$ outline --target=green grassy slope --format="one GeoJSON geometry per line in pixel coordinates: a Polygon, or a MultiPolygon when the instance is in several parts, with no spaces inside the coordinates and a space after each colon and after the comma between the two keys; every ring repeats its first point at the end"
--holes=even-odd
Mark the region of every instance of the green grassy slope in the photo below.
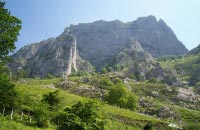
{"type": "MultiPolygon", "coordinates": [[[[108,105],[104,103],[103,104],[102,110],[107,121],[106,128],[108,130],[118,130],[116,129],[125,130],[141,130],[147,122],[152,122],[156,125],[155,129],[159,129],[159,128],[164,130],[168,123],[164,121],[135,112],[126,109],[122,109],[117,107],[108,105]]],[[[60,79],[39,80],[33,79],[25,79],[14,83],[16,86],[17,91],[19,92],[21,96],[30,100],[32,105],[28,106],[33,108],[34,102],[38,103],[41,99],[43,94],[47,93],[54,90],[56,88],[51,88],[50,86],[55,83],[59,81],[60,79]]],[[[5,117],[1,117],[0,120],[1,123],[0,128],[2,130],[31,130],[33,129],[40,130],[40,128],[38,128],[30,126],[23,122],[19,121],[19,119],[17,121],[13,121],[9,119],[9,116],[5,117]]],[[[81,100],[87,99],[86,98],[72,94],[66,91],[61,91],[61,95],[63,99],[61,105],[62,103],[61,107],[70,106],[81,100]]],[[[50,125],[50,127],[45,130],[56,130],[55,126],[50,125]]],[[[14,119],[19,118],[19,116],[17,113],[14,113],[14,119]]]]}

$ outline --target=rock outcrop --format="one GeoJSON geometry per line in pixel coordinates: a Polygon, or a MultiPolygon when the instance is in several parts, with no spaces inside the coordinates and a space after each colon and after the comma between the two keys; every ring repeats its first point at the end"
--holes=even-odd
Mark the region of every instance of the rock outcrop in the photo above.
{"type": "Polygon", "coordinates": [[[189,102],[194,102],[197,98],[197,97],[193,90],[191,89],[193,88],[187,88],[189,89],[183,88],[178,88],[178,93],[176,97],[175,98],[182,101],[189,102]]]}
{"type": "Polygon", "coordinates": [[[21,49],[15,54],[13,55],[14,61],[14,62],[10,64],[10,68],[11,67],[13,71],[18,71],[22,70],[26,71],[27,75],[30,77],[45,77],[49,74],[51,74],[55,76],[61,76],[65,77],[69,75],[73,71],[82,70],[86,71],[91,72],[93,69],[92,65],[87,61],[83,60],[78,54],[77,50],[76,49],[76,39],[74,36],[70,35],[63,35],[53,39],[49,39],[45,41],[43,41],[37,44],[32,44],[28,46],[26,46],[21,49]]]}
{"type": "Polygon", "coordinates": [[[168,107],[162,107],[158,112],[157,116],[160,118],[164,118],[165,120],[165,118],[169,119],[173,119],[177,116],[176,115],[173,111],[173,110],[168,107]]]}
{"type": "Polygon", "coordinates": [[[77,59],[77,55],[76,44],[77,44],[76,39],[73,35],[72,38],[73,36],[73,41],[71,47],[70,46],[69,57],[69,61],[67,67],[65,76],[66,75],[67,77],[70,73],[71,75],[72,69],[73,66],[74,71],[77,71],[77,62],[76,64],[77,59]]]}

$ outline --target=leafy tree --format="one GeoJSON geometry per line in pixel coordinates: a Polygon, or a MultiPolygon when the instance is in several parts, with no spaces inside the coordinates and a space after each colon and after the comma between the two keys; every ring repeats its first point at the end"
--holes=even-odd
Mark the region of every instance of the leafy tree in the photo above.
{"type": "Polygon", "coordinates": [[[129,95],[127,97],[127,103],[125,108],[127,108],[134,111],[136,110],[138,101],[138,97],[134,94],[133,93],[129,93],[129,95]]]}
{"type": "Polygon", "coordinates": [[[55,90],[55,91],[47,93],[48,94],[44,94],[42,99],[40,103],[36,103],[34,107],[33,114],[33,115],[36,120],[37,126],[44,128],[47,128],[49,124],[50,119],[54,117],[55,116],[60,105],[61,99],[60,95],[58,90],[55,90]]]}
{"type": "Polygon", "coordinates": [[[4,108],[9,108],[14,107],[16,98],[17,95],[15,90],[14,87],[14,86],[10,81],[7,75],[3,74],[0,74],[0,107],[6,109],[4,108]]]}
{"type": "Polygon", "coordinates": [[[115,82],[115,84],[113,85],[105,99],[107,100],[105,101],[109,101],[107,102],[114,105],[118,105],[119,107],[126,108],[131,110],[135,110],[137,106],[137,102],[138,100],[137,96],[133,93],[128,91],[126,87],[121,81],[117,79],[115,82]]]}
{"type": "Polygon", "coordinates": [[[109,92],[107,97],[106,100],[111,104],[118,104],[118,105],[122,102],[119,100],[122,100],[122,98],[125,98],[128,92],[127,89],[123,86],[124,85],[120,83],[118,84],[113,85],[109,92]]]}
{"type": "Polygon", "coordinates": [[[101,71],[102,74],[104,74],[108,72],[106,68],[104,66],[101,71]]]}
{"type": "Polygon", "coordinates": [[[21,28],[21,21],[17,18],[13,16],[11,16],[9,11],[8,10],[4,8],[5,2],[1,2],[0,0],[0,62],[5,62],[7,59],[10,52],[14,51],[15,47],[14,43],[17,39],[18,33],[19,35],[19,31],[21,28]]]}
{"type": "Polygon", "coordinates": [[[67,111],[64,111],[60,112],[58,116],[57,116],[55,120],[58,122],[54,122],[58,125],[58,130],[68,130],[66,129],[75,130],[84,130],[84,127],[81,123],[81,119],[77,116],[75,114],[66,112],[67,111]]]}
{"type": "Polygon", "coordinates": [[[100,88],[107,89],[109,89],[113,84],[113,82],[109,79],[111,78],[106,77],[104,77],[100,79],[100,86],[101,84],[100,88]]]}
{"type": "Polygon", "coordinates": [[[34,117],[36,120],[37,126],[43,128],[47,128],[48,126],[48,120],[51,114],[47,108],[48,108],[47,104],[43,103],[41,103],[37,104],[34,108],[34,117]]]}
{"type": "Polygon", "coordinates": [[[47,93],[49,94],[44,94],[43,97],[42,102],[46,102],[50,107],[51,110],[56,109],[58,108],[61,101],[61,96],[60,98],[59,92],[60,91],[56,90],[52,92],[47,93]]]}
{"type": "Polygon", "coordinates": [[[9,55],[10,52],[14,51],[15,47],[14,43],[17,39],[18,34],[21,27],[21,21],[17,18],[13,16],[11,16],[9,11],[8,10],[4,8],[5,2],[0,1],[0,108],[4,107],[3,112],[4,114],[5,108],[9,108],[13,107],[15,103],[16,93],[14,89],[14,86],[10,81],[7,75],[7,69],[6,65],[9,55]]]}
{"type": "Polygon", "coordinates": [[[79,102],[72,106],[67,108],[56,117],[58,128],[60,130],[64,130],[68,129],[73,130],[104,130],[105,121],[103,121],[103,119],[99,110],[100,110],[100,105],[95,101],[89,100],[85,102],[79,102]]]}

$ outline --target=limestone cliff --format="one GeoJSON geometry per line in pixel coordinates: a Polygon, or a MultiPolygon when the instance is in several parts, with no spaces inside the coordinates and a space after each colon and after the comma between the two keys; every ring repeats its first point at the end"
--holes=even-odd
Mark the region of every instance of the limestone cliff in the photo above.
{"type": "Polygon", "coordinates": [[[76,43],[77,45],[76,40],[76,39],[73,35],[72,38],[73,36],[73,41],[70,48],[69,55],[69,60],[66,70],[66,74],[64,75],[69,76],[67,75],[71,74],[72,70],[73,67],[74,71],[77,71],[77,63],[76,65],[77,56],[76,43]]]}
{"type": "Polygon", "coordinates": [[[45,77],[49,74],[51,74],[57,76],[61,76],[65,77],[69,75],[73,71],[82,70],[90,72],[93,68],[91,64],[87,61],[83,60],[78,54],[77,50],[76,49],[76,39],[74,36],[70,35],[63,35],[53,39],[49,39],[36,44],[32,44],[28,46],[26,46],[21,49],[15,54],[13,55],[14,61],[14,63],[11,63],[10,66],[11,67],[13,71],[20,70],[25,70],[29,77],[45,77]]]}

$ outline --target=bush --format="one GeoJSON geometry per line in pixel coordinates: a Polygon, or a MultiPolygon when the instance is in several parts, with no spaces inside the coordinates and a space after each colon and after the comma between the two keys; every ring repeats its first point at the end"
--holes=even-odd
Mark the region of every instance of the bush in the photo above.
{"type": "Polygon", "coordinates": [[[88,72],[84,71],[76,71],[75,73],[75,71],[71,73],[70,76],[70,77],[77,76],[81,76],[79,77],[84,76],[88,76],[90,74],[88,72]]]}
{"type": "Polygon", "coordinates": [[[106,77],[102,77],[104,78],[100,79],[100,86],[101,84],[100,88],[106,89],[110,89],[108,87],[112,86],[113,84],[113,82],[109,79],[111,78],[106,77]]]}
{"type": "Polygon", "coordinates": [[[71,107],[66,108],[63,112],[59,113],[57,117],[54,120],[55,122],[58,126],[58,130],[96,130],[104,130],[105,121],[104,121],[100,112],[100,105],[95,101],[89,100],[85,102],[79,102],[74,105],[71,107]]]}
{"type": "Polygon", "coordinates": [[[54,77],[54,75],[50,74],[49,74],[45,77],[48,79],[53,79],[54,77]]]}
{"type": "Polygon", "coordinates": [[[135,94],[131,93],[130,92],[127,98],[127,103],[125,108],[127,108],[131,110],[135,111],[137,107],[138,98],[135,94]]]}
{"type": "Polygon", "coordinates": [[[58,108],[61,101],[61,97],[59,96],[59,92],[60,91],[56,90],[52,92],[47,93],[49,94],[44,94],[43,97],[42,102],[43,102],[47,103],[50,107],[51,110],[56,109],[57,109],[57,106],[58,108]]]}
{"type": "Polygon", "coordinates": [[[36,107],[35,105],[34,112],[34,117],[36,120],[37,126],[43,128],[47,128],[49,124],[48,123],[48,119],[50,115],[50,114],[47,108],[47,105],[43,103],[40,104],[39,103],[36,107]]]}
{"type": "Polygon", "coordinates": [[[200,130],[200,124],[196,123],[188,123],[190,124],[186,124],[183,128],[185,130],[200,130]]]}
{"type": "Polygon", "coordinates": [[[117,83],[113,85],[105,99],[106,99],[107,102],[111,104],[116,105],[122,108],[126,108],[131,110],[135,110],[137,106],[137,102],[138,100],[136,95],[131,92],[128,91],[125,85],[121,82],[117,82],[117,83]]]}
{"type": "Polygon", "coordinates": [[[10,109],[16,106],[17,94],[16,89],[15,91],[15,87],[11,82],[8,76],[4,74],[0,74],[0,108],[8,108],[10,109]]]}
{"type": "Polygon", "coordinates": [[[106,68],[104,66],[101,70],[101,73],[104,74],[108,72],[106,68]]]}
{"type": "Polygon", "coordinates": [[[151,83],[158,83],[159,81],[159,80],[155,78],[152,78],[148,81],[151,83]]]}

